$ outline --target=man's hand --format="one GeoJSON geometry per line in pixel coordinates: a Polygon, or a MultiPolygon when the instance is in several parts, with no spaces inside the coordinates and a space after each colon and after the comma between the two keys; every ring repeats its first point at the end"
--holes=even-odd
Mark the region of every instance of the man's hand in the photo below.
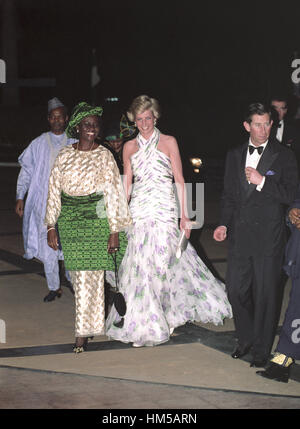
{"type": "Polygon", "coordinates": [[[296,208],[292,208],[289,212],[288,217],[289,215],[289,219],[293,225],[295,225],[300,231],[300,209],[296,208]]]}
{"type": "Polygon", "coordinates": [[[220,242],[225,240],[227,235],[227,228],[224,226],[219,226],[214,230],[213,237],[215,240],[220,242]]]}
{"type": "Polygon", "coordinates": [[[47,233],[47,242],[50,248],[51,247],[54,251],[58,250],[58,239],[57,234],[55,229],[50,229],[47,233]]]}
{"type": "Polygon", "coordinates": [[[260,185],[263,179],[263,177],[257,170],[252,167],[246,167],[245,170],[246,180],[251,183],[256,185],[260,185]]]}
{"type": "Polygon", "coordinates": [[[21,218],[23,217],[24,211],[24,201],[22,199],[18,199],[16,202],[15,211],[17,215],[21,218]]]}

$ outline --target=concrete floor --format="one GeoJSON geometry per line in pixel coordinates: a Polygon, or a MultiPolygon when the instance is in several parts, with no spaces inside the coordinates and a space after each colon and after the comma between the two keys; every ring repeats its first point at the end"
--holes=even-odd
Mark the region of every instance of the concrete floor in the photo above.
{"type": "MultiPolygon", "coordinates": [[[[106,336],[94,338],[90,343],[88,351],[79,355],[72,353],[74,337],[74,298],[68,289],[64,289],[62,297],[48,304],[42,301],[48,290],[39,261],[25,261],[22,257],[23,252],[21,230],[21,222],[13,212],[15,182],[18,171],[17,167],[0,167],[1,188],[0,193],[2,204],[0,211],[0,317],[5,323],[5,339],[0,334],[0,410],[58,410],[99,410],[92,418],[98,421],[107,417],[110,410],[129,410],[140,410],[141,421],[146,418],[146,410],[259,409],[298,409],[300,404],[300,361],[293,365],[291,379],[287,384],[264,379],[256,375],[256,369],[249,366],[250,355],[235,361],[230,355],[235,343],[233,321],[228,319],[223,326],[189,324],[176,329],[170,341],[164,345],[137,349],[115,341],[111,341],[106,336]]],[[[193,240],[200,254],[221,278],[225,275],[227,252],[226,243],[215,243],[212,238],[212,229],[218,218],[219,189],[205,193],[205,225],[200,234],[195,233],[193,240]]],[[[286,308],[290,286],[287,281],[280,325],[286,308]]]]}

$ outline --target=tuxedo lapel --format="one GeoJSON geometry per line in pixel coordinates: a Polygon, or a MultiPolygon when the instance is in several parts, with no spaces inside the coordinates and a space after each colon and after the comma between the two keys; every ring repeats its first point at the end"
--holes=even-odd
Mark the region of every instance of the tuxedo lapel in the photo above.
{"type": "Polygon", "coordinates": [[[276,150],[275,146],[272,141],[269,141],[264,151],[258,164],[257,169],[261,175],[265,175],[267,171],[268,171],[278,155],[278,151],[276,150]]]}
{"type": "Polygon", "coordinates": [[[249,185],[246,179],[245,170],[246,159],[248,147],[248,141],[247,143],[241,146],[241,150],[239,154],[240,160],[239,158],[240,168],[240,181],[243,188],[245,192],[247,192],[249,187],[249,185]]]}
{"type": "Polygon", "coordinates": [[[285,121],[284,124],[282,136],[281,144],[286,145],[287,141],[287,125],[285,121]]]}
{"type": "MultiPolygon", "coordinates": [[[[275,147],[274,143],[271,141],[269,141],[263,153],[257,166],[257,171],[263,176],[266,174],[277,157],[278,156],[278,152],[275,147]]],[[[250,198],[249,197],[256,188],[257,185],[253,184],[249,184],[247,189],[246,198],[250,198]]]]}

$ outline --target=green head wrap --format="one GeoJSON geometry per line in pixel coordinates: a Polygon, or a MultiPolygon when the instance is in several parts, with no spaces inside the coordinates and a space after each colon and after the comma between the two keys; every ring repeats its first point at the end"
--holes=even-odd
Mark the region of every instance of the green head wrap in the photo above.
{"type": "Polygon", "coordinates": [[[103,108],[100,106],[92,106],[85,102],[79,102],[74,108],[71,115],[68,125],[66,129],[66,133],[69,138],[76,138],[77,135],[75,126],[76,127],[82,120],[82,119],[88,116],[96,115],[97,116],[101,116],[103,112],[103,108]]]}

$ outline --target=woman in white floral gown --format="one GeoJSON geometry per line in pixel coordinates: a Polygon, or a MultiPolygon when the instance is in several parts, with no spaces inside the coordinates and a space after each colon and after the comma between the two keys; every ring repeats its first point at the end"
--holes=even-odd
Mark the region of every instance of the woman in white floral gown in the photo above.
{"type": "Polygon", "coordinates": [[[195,321],[207,323],[222,324],[224,319],[232,317],[231,307],[227,298],[224,285],[212,275],[190,244],[178,260],[175,255],[181,229],[185,230],[188,239],[190,235],[189,222],[183,210],[184,204],[180,203],[180,215],[178,212],[172,177],[181,191],[177,194],[181,203],[185,200],[181,159],[177,143],[174,137],[161,134],[155,125],[160,113],[157,101],[147,96],[139,96],[133,102],[128,113],[129,120],[134,121],[139,131],[138,136],[125,144],[123,152],[125,183],[125,189],[130,205],[130,210],[133,220],[133,225],[128,232],[128,246],[119,270],[120,291],[126,296],[127,309],[122,329],[114,324],[121,319],[113,306],[106,322],[106,335],[114,339],[127,343],[132,342],[134,347],[145,346],[152,346],[166,342],[175,328],[189,321],[195,321]],[[177,227],[180,216],[180,229],[177,227]]]}

